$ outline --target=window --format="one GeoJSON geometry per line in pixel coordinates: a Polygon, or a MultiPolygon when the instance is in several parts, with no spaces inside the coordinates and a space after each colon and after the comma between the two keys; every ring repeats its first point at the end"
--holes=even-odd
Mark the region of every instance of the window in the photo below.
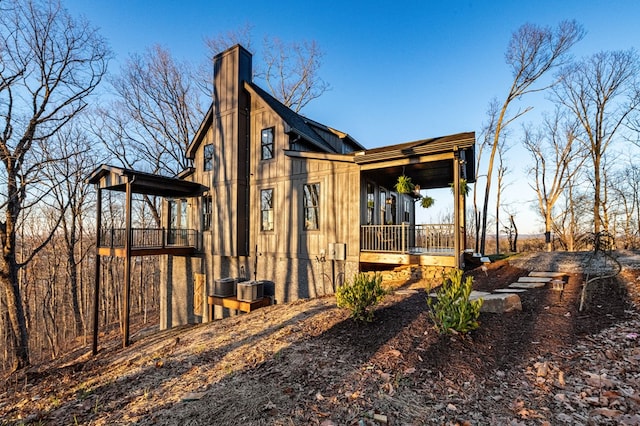
{"type": "Polygon", "coordinates": [[[273,159],[274,139],[274,128],[270,127],[262,130],[261,135],[261,159],[264,160],[273,159]]]}
{"type": "Polygon", "coordinates": [[[211,230],[212,210],[212,196],[204,196],[202,202],[203,200],[202,217],[202,221],[203,231],[207,231],[211,230]]]}
{"type": "Polygon", "coordinates": [[[186,230],[188,226],[188,203],[186,199],[169,199],[169,232],[167,236],[167,242],[170,244],[182,244],[186,243],[186,230]]]}
{"type": "Polygon", "coordinates": [[[261,191],[261,231],[273,231],[274,227],[273,202],[273,189],[265,189],[261,191]]]}
{"type": "Polygon", "coordinates": [[[385,190],[381,189],[379,194],[380,210],[380,223],[378,224],[386,224],[387,218],[387,194],[385,190]]]}
{"type": "Polygon", "coordinates": [[[410,222],[411,205],[411,201],[410,200],[405,198],[404,201],[404,222],[410,222]]]}
{"type": "Polygon", "coordinates": [[[203,167],[204,171],[209,171],[213,170],[213,159],[214,149],[213,144],[208,144],[204,146],[204,156],[203,167]]]}
{"type": "Polygon", "coordinates": [[[305,184],[304,187],[303,203],[304,225],[304,230],[315,230],[319,229],[319,201],[320,183],[315,183],[313,184],[305,184]]]}
{"type": "Polygon", "coordinates": [[[390,216],[388,220],[389,225],[390,224],[396,224],[397,214],[397,199],[395,195],[391,195],[390,200],[390,216]]]}
{"type": "Polygon", "coordinates": [[[374,219],[375,197],[374,189],[374,185],[370,183],[367,183],[367,224],[372,226],[374,219]]]}

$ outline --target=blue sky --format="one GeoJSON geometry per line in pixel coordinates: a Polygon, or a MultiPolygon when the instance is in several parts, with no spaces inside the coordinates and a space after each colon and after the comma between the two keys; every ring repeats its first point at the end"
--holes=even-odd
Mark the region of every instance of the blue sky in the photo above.
{"type": "MultiPolygon", "coordinates": [[[[335,1],[313,2],[301,0],[287,1],[92,0],[63,0],[70,13],[85,15],[109,41],[116,57],[111,70],[117,71],[119,61],[156,43],[169,48],[178,59],[201,62],[207,54],[203,39],[249,24],[253,26],[254,43],[258,48],[265,34],[288,41],[315,40],[325,53],[320,75],[331,85],[331,90],[305,108],[303,114],[350,134],[366,147],[370,148],[454,133],[472,131],[479,133],[486,118],[487,105],[494,97],[503,100],[511,82],[510,72],[503,60],[510,34],[525,22],[543,25],[555,25],[565,19],[575,19],[585,27],[587,35],[573,51],[579,57],[600,51],[636,48],[640,40],[640,0],[525,1],[335,1]]],[[[515,147],[508,153],[510,172],[505,197],[513,206],[522,232],[536,232],[540,227],[530,207],[535,195],[529,189],[523,174],[528,160],[527,153],[515,147]]],[[[442,211],[446,211],[449,197],[446,192],[434,195],[441,208],[423,212],[423,221],[437,220],[442,211]]],[[[534,121],[547,106],[541,97],[524,99],[522,106],[533,104],[536,109],[519,122],[534,121]]],[[[512,127],[515,144],[520,123],[512,127]]]]}

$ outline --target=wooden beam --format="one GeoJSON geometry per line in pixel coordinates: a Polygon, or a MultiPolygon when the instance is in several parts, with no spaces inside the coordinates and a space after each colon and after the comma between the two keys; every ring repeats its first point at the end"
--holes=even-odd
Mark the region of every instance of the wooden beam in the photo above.
{"type": "Polygon", "coordinates": [[[460,168],[459,153],[456,151],[453,161],[453,176],[454,210],[454,252],[456,256],[456,267],[460,268],[462,263],[461,258],[461,236],[460,232],[461,226],[461,222],[460,218],[461,214],[460,210],[461,206],[460,199],[460,168]]]}
{"type": "Polygon", "coordinates": [[[428,163],[445,160],[450,160],[454,158],[454,152],[446,153],[431,155],[426,155],[418,157],[412,157],[373,163],[361,164],[361,170],[376,170],[390,167],[403,166],[414,164],[419,164],[428,163]]]}
{"type": "MultiPolygon", "coordinates": [[[[99,318],[99,300],[100,278],[100,249],[97,248],[95,258],[94,291],[93,304],[93,331],[92,354],[96,355],[98,351],[98,340],[99,318]]],[[[99,187],[97,190],[97,198],[96,209],[97,211],[96,226],[97,231],[96,236],[96,247],[100,247],[101,221],[102,195],[102,191],[99,187]]]]}
{"type": "Polygon", "coordinates": [[[124,249],[125,253],[124,262],[124,289],[123,312],[124,316],[123,339],[123,347],[129,346],[130,318],[130,296],[131,274],[131,238],[132,194],[132,185],[130,180],[128,180],[126,186],[125,219],[125,245],[124,249]]]}
{"type": "MultiPolygon", "coordinates": [[[[193,247],[164,247],[162,248],[138,248],[140,249],[132,248],[130,251],[132,257],[139,256],[151,256],[169,254],[179,256],[194,255],[198,251],[193,247]]],[[[99,255],[125,258],[127,255],[125,248],[116,248],[102,247],[98,249],[99,255]]]]}
{"type": "Polygon", "coordinates": [[[360,252],[360,262],[363,263],[384,264],[407,265],[439,266],[450,267],[455,267],[457,266],[455,253],[439,255],[427,255],[375,252],[360,252]]]}
{"type": "Polygon", "coordinates": [[[221,306],[225,308],[237,310],[244,312],[250,312],[256,309],[271,305],[271,297],[266,297],[252,302],[240,301],[235,297],[228,297],[208,296],[209,314],[209,319],[213,320],[213,306],[221,306]]]}

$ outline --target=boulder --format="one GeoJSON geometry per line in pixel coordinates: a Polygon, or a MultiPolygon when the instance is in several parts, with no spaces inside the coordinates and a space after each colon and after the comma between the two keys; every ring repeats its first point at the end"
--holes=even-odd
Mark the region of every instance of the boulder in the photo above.
{"type": "Polygon", "coordinates": [[[496,294],[492,294],[482,297],[483,301],[481,312],[496,313],[501,313],[510,312],[516,310],[522,310],[522,307],[520,298],[517,294],[509,293],[500,293],[496,294]]]}

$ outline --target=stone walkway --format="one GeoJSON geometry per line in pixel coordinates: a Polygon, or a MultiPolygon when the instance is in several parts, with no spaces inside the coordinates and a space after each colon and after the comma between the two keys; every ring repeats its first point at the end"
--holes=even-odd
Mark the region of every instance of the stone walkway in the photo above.
{"type": "Polygon", "coordinates": [[[473,291],[468,299],[473,300],[482,298],[483,302],[480,312],[499,313],[504,313],[516,310],[522,310],[521,300],[518,294],[531,289],[548,287],[550,290],[562,291],[565,283],[564,278],[567,274],[562,272],[542,271],[535,271],[526,276],[520,277],[517,282],[511,284],[505,289],[498,289],[491,293],[485,292],[473,291]]]}

